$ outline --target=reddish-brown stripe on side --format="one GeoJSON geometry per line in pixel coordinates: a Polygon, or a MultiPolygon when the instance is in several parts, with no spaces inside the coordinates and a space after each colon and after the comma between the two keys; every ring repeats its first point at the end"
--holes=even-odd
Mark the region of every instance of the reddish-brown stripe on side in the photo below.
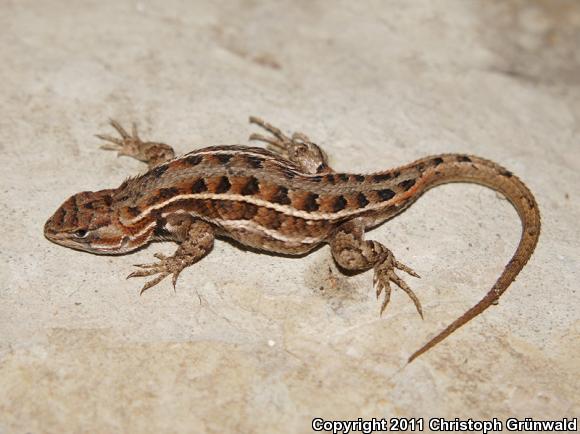
{"type": "Polygon", "coordinates": [[[317,211],[320,206],[318,202],[319,195],[315,193],[307,191],[291,191],[291,203],[293,208],[300,210],[311,212],[317,211]]]}
{"type": "Polygon", "coordinates": [[[344,195],[321,195],[318,201],[320,205],[320,212],[330,213],[334,213],[339,212],[347,208],[348,201],[344,195]]]}
{"type": "Polygon", "coordinates": [[[237,201],[225,200],[218,200],[214,202],[214,206],[221,219],[226,220],[245,220],[254,216],[257,211],[257,207],[255,205],[237,201]]]}
{"type": "Polygon", "coordinates": [[[231,185],[229,192],[231,194],[238,194],[246,196],[254,195],[258,192],[260,187],[259,182],[257,178],[253,176],[233,176],[229,178],[231,185]]]}
{"type": "Polygon", "coordinates": [[[283,215],[280,213],[272,209],[261,207],[259,207],[257,211],[252,220],[258,224],[266,228],[275,230],[279,229],[283,221],[287,216],[283,215]]]}
{"type": "Polygon", "coordinates": [[[215,176],[207,178],[205,182],[207,186],[209,192],[220,194],[223,194],[229,191],[231,184],[227,176],[215,176]]]}
{"type": "Polygon", "coordinates": [[[258,198],[274,203],[285,205],[287,205],[291,203],[289,192],[287,187],[277,185],[272,183],[262,182],[260,185],[260,190],[257,196],[258,198]]]}

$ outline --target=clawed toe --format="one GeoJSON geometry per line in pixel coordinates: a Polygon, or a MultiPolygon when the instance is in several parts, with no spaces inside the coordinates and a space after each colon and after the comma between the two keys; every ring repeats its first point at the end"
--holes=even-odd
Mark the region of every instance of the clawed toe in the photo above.
{"type": "Polygon", "coordinates": [[[145,277],[157,275],[155,278],[145,283],[140,292],[141,294],[148,289],[154,286],[170,275],[172,275],[172,284],[175,291],[176,283],[180,273],[186,265],[174,257],[168,257],[160,253],[156,253],[154,256],[161,261],[157,263],[147,264],[134,264],[141,269],[134,271],[127,276],[127,279],[137,277],[145,277]]]}
{"type": "Polygon", "coordinates": [[[118,155],[133,156],[138,152],[138,146],[141,142],[137,131],[137,127],[135,123],[132,124],[132,134],[130,134],[116,121],[110,119],[110,124],[118,133],[120,137],[115,137],[105,134],[95,134],[96,137],[108,143],[106,143],[100,146],[100,149],[106,150],[117,151],[118,155]]]}
{"type": "Polygon", "coordinates": [[[136,125],[137,124],[133,123],[132,124],[133,137],[122,127],[120,123],[112,119],[110,119],[110,125],[120,134],[123,139],[138,138],[136,125]]]}
{"type": "Polygon", "coordinates": [[[417,277],[420,276],[409,267],[395,260],[393,257],[388,258],[382,263],[375,267],[375,272],[373,280],[373,283],[376,288],[377,299],[383,291],[385,292],[383,303],[381,305],[380,312],[381,316],[390,301],[391,291],[390,283],[393,282],[409,296],[413,302],[421,318],[423,318],[423,313],[421,304],[418,298],[405,281],[398,276],[395,272],[395,268],[406,272],[412,276],[417,277]]]}
{"type": "Polygon", "coordinates": [[[249,138],[251,140],[261,141],[267,143],[267,148],[271,150],[282,154],[283,155],[287,155],[288,147],[293,141],[288,137],[279,129],[259,118],[252,116],[249,119],[250,123],[258,125],[273,135],[273,137],[269,137],[256,133],[252,133],[249,138]]]}
{"type": "Polygon", "coordinates": [[[400,262],[395,260],[394,263],[395,268],[402,270],[414,277],[419,278],[421,277],[411,268],[400,262]]]}
{"type": "Polygon", "coordinates": [[[140,291],[140,295],[142,295],[144,291],[156,285],[160,282],[166,277],[167,277],[168,273],[163,273],[148,282],[146,282],[140,291]]]}
{"type": "Polygon", "coordinates": [[[266,148],[277,152],[283,152],[285,149],[282,142],[276,139],[264,136],[256,133],[252,133],[249,138],[250,141],[260,141],[267,144],[266,148]]]}
{"type": "Polygon", "coordinates": [[[95,137],[96,137],[107,142],[111,142],[100,146],[101,149],[110,150],[118,150],[123,144],[123,140],[108,135],[102,134],[96,134],[95,137]]]}
{"type": "Polygon", "coordinates": [[[289,141],[288,137],[284,135],[280,129],[266,122],[260,118],[254,116],[250,116],[249,121],[250,123],[255,124],[261,127],[273,135],[281,141],[289,141]]]}

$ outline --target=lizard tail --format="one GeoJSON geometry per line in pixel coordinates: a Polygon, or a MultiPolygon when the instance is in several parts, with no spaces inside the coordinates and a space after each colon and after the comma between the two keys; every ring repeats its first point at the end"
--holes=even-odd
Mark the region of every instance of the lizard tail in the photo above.
{"type": "Polygon", "coordinates": [[[539,238],[541,223],[539,210],[533,195],[523,182],[507,170],[493,162],[475,156],[455,155],[443,155],[435,157],[443,161],[440,173],[434,170],[428,175],[421,177],[415,187],[423,192],[437,185],[453,182],[466,182],[480,184],[499,192],[507,198],[517,211],[522,223],[522,234],[516,251],[491,289],[481,300],[410,356],[409,363],[443,340],[456,330],[487,309],[490,305],[494,304],[510,285],[531,257],[539,238]]]}

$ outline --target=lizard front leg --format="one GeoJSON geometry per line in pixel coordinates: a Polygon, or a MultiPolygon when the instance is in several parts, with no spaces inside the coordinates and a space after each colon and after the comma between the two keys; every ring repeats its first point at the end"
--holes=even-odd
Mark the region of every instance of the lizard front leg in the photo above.
{"type": "Polygon", "coordinates": [[[188,216],[178,216],[172,220],[168,217],[168,226],[171,233],[168,238],[179,243],[179,247],[173,256],[168,257],[158,253],[154,255],[160,262],[151,264],[138,264],[137,267],[142,268],[131,273],[127,278],[150,276],[157,275],[156,277],[146,283],[141,290],[141,293],[155,285],[169,275],[173,276],[172,281],[174,288],[178,277],[182,270],[191,265],[197,262],[210,252],[213,246],[215,236],[213,227],[204,221],[194,219],[188,216]]]}
{"type": "Polygon", "coordinates": [[[117,121],[111,120],[110,124],[119,134],[121,138],[98,134],[97,137],[110,143],[101,146],[101,149],[117,151],[119,156],[129,156],[148,164],[148,168],[151,169],[160,164],[175,157],[175,152],[171,146],[157,142],[144,142],[139,138],[136,124],[132,123],[132,132],[130,135],[117,121]]]}
{"type": "Polygon", "coordinates": [[[263,128],[273,135],[269,137],[254,133],[250,135],[250,140],[255,140],[264,142],[268,144],[267,148],[281,155],[299,166],[304,173],[313,174],[331,173],[333,171],[328,164],[326,155],[322,149],[309,139],[307,135],[297,132],[290,137],[286,136],[280,129],[275,127],[261,119],[253,116],[249,118],[250,122],[263,128]]]}
{"type": "Polygon", "coordinates": [[[378,241],[364,241],[364,226],[362,220],[354,219],[339,226],[329,243],[333,257],[338,264],[346,270],[361,271],[374,268],[374,277],[373,281],[376,288],[377,299],[384,289],[385,295],[380,310],[381,315],[390,301],[391,289],[390,282],[394,283],[404,291],[413,301],[420,316],[423,317],[422,308],[418,298],[406,283],[395,273],[396,269],[402,270],[415,277],[420,277],[412,269],[396,260],[392,252],[378,241]]]}

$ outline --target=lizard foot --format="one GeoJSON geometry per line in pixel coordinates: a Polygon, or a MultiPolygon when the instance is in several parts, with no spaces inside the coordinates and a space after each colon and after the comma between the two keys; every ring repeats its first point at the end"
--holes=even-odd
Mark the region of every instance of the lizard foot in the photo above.
{"type": "Polygon", "coordinates": [[[143,143],[138,135],[136,123],[132,123],[132,132],[130,135],[116,120],[110,120],[111,126],[119,133],[120,138],[115,137],[103,134],[97,134],[96,137],[109,143],[104,144],[99,148],[107,150],[117,151],[119,156],[126,156],[135,157],[139,155],[143,143]]]}
{"type": "Polygon", "coordinates": [[[162,254],[158,253],[153,255],[160,260],[159,262],[150,264],[136,264],[135,266],[142,269],[137,270],[128,275],[127,278],[152,276],[157,274],[157,276],[151,280],[145,283],[140,292],[141,294],[148,289],[162,281],[167,276],[172,275],[172,283],[175,290],[176,283],[177,279],[182,270],[188,266],[189,262],[182,257],[178,256],[174,256],[168,257],[162,254]]]}
{"type": "Polygon", "coordinates": [[[287,136],[279,129],[257,117],[251,116],[249,119],[250,123],[256,124],[272,134],[273,137],[269,137],[254,133],[250,135],[249,140],[261,141],[267,143],[267,148],[278,153],[287,158],[289,155],[288,149],[292,144],[293,140],[287,136]]]}
{"type": "Polygon", "coordinates": [[[259,118],[253,116],[249,118],[250,122],[259,126],[271,133],[272,137],[268,137],[260,134],[251,134],[249,139],[260,141],[267,143],[267,149],[275,152],[294,163],[298,165],[303,172],[311,174],[329,173],[333,170],[327,165],[327,157],[320,147],[310,140],[308,136],[302,133],[298,132],[293,133],[291,137],[286,136],[281,130],[275,127],[259,118]]]}
{"type": "Polygon", "coordinates": [[[421,304],[417,296],[410,288],[405,281],[398,276],[394,271],[397,269],[404,271],[414,277],[420,277],[414,270],[396,260],[392,252],[387,251],[387,256],[382,262],[375,266],[373,283],[376,288],[376,296],[379,297],[384,289],[385,293],[383,302],[380,311],[381,316],[390,301],[391,289],[390,283],[393,282],[400,288],[407,293],[414,303],[419,314],[423,319],[423,314],[421,304]]]}
{"type": "Polygon", "coordinates": [[[104,144],[99,148],[107,150],[117,151],[118,156],[128,156],[147,163],[151,168],[174,157],[174,152],[172,148],[166,144],[154,142],[145,142],[141,140],[138,134],[136,122],[132,124],[132,130],[129,134],[116,120],[111,120],[110,124],[118,133],[120,137],[115,137],[103,134],[97,134],[96,137],[109,143],[104,144]]]}

